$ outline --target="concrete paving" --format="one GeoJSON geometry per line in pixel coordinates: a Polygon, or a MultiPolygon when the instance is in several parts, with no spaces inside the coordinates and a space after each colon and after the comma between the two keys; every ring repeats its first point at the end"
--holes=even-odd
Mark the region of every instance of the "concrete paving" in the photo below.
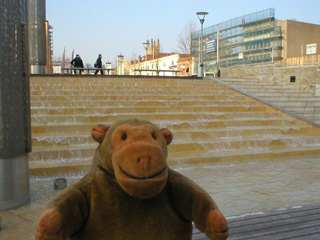
{"type": "MultiPolygon", "coordinates": [[[[245,215],[273,210],[300,206],[304,205],[320,203],[320,158],[304,158],[286,159],[276,159],[265,161],[256,161],[226,164],[216,164],[200,166],[186,166],[176,169],[183,174],[191,178],[200,185],[207,190],[217,203],[220,209],[228,219],[232,219],[234,216],[245,215]]],[[[1,224],[0,239],[4,240],[8,239],[13,240],[32,240],[38,219],[42,212],[50,201],[59,191],[53,189],[53,178],[30,178],[31,190],[31,200],[27,205],[7,211],[0,212],[1,224]]],[[[67,176],[68,185],[73,184],[83,176],[67,176]]]]}

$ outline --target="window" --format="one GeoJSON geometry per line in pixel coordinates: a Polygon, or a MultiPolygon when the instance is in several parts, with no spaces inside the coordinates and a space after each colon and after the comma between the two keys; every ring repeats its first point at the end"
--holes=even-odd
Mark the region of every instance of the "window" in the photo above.
{"type": "Polygon", "coordinates": [[[290,83],[295,83],[296,81],[296,76],[290,76],[290,83]]]}

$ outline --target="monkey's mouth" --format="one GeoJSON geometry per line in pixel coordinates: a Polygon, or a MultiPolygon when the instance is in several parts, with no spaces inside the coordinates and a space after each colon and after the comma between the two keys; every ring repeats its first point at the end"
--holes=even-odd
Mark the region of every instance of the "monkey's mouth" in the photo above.
{"type": "Polygon", "coordinates": [[[163,169],[156,173],[150,176],[144,177],[139,177],[133,176],[124,171],[121,167],[120,165],[119,167],[120,171],[128,177],[136,180],[146,180],[154,178],[160,175],[165,171],[167,167],[165,166],[163,169]]]}

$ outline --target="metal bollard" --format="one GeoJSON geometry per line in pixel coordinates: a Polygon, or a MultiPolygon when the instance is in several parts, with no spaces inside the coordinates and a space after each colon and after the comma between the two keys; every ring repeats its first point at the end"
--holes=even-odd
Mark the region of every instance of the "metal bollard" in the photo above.
{"type": "Polygon", "coordinates": [[[57,190],[61,190],[67,187],[67,179],[63,178],[58,178],[54,180],[54,189],[57,190]]]}

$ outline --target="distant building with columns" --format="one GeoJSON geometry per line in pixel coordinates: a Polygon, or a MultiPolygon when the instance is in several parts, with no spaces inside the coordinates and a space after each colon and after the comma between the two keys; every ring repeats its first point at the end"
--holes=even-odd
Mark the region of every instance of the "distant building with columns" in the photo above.
{"type": "Polygon", "coordinates": [[[124,75],[124,56],[120,54],[120,55],[117,56],[117,75],[124,75]]]}
{"type": "Polygon", "coordinates": [[[159,75],[156,70],[160,70],[159,73],[160,76],[186,76],[186,69],[192,65],[192,59],[189,54],[169,53],[159,53],[154,59],[153,55],[143,56],[145,57],[139,57],[138,61],[130,65],[130,75],[139,75],[137,74],[153,76],[159,75]],[[181,71],[182,72],[176,72],[181,71]]]}

